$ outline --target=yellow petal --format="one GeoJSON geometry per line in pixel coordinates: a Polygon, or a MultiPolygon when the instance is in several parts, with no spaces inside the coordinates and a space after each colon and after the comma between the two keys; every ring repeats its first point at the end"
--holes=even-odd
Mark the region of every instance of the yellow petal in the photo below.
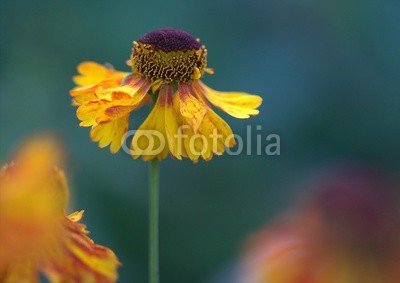
{"type": "Polygon", "coordinates": [[[78,67],[79,76],[75,76],[73,79],[77,86],[69,92],[73,99],[73,105],[80,105],[88,101],[91,101],[96,99],[95,93],[98,88],[112,88],[116,87],[120,85],[122,81],[129,73],[117,71],[106,67],[94,62],[82,62],[78,67]]]}
{"type": "Polygon", "coordinates": [[[262,104],[262,98],[259,96],[241,92],[220,92],[212,89],[208,87],[199,81],[195,81],[193,85],[196,91],[200,95],[204,95],[212,104],[234,117],[242,119],[245,119],[255,115],[259,114],[259,110],[256,109],[262,104]]]}
{"type": "Polygon", "coordinates": [[[144,81],[142,85],[137,86],[133,87],[129,86],[124,86],[111,89],[97,91],[96,94],[103,99],[111,100],[104,103],[104,105],[100,111],[96,113],[95,121],[98,123],[104,123],[118,118],[124,116],[128,114],[135,109],[142,105],[142,102],[147,94],[151,84],[148,82],[144,81]]]}
{"type": "Polygon", "coordinates": [[[99,87],[96,91],[96,96],[100,99],[112,100],[115,99],[121,99],[127,96],[133,97],[136,95],[143,93],[147,93],[151,86],[151,82],[142,77],[137,75],[134,75],[125,80],[125,85],[112,88],[110,87],[99,87]]]}
{"type": "MultiPolygon", "coordinates": [[[[164,102],[166,100],[162,101],[162,97],[159,96],[152,110],[146,120],[142,124],[136,132],[133,138],[131,146],[131,153],[133,158],[137,158],[142,157],[143,161],[148,161],[156,158],[160,160],[164,159],[169,153],[169,149],[168,142],[166,138],[166,129],[165,122],[166,112],[164,102]]],[[[165,93],[163,90],[163,96],[165,93]]]]}
{"type": "Polygon", "coordinates": [[[94,100],[98,99],[98,98],[95,93],[99,88],[107,89],[108,88],[114,88],[119,86],[120,84],[120,80],[104,80],[97,84],[86,86],[79,86],[75,88],[70,91],[70,95],[74,98],[74,105],[80,105],[88,101],[94,100]]]}
{"type": "MultiPolygon", "coordinates": [[[[208,106],[203,103],[201,97],[198,98],[207,110],[197,128],[197,132],[194,131],[190,118],[180,115],[176,118],[177,122],[181,127],[183,143],[183,149],[181,153],[182,156],[190,158],[193,162],[197,162],[200,157],[207,161],[213,158],[213,154],[222,155],[225,150],[225,147],[233,147],[236,143],[233,137],[233,133],[229,125],[208,106]]],[[[175,110],[176,112],[181,107],[180,96],[176,95],[174,100],[175,110]]]]}
{"type": "Polygon", "coordinates": [[[73,98],[74,96],[72,104],[74,106],[78,106],[88,101],[94,100],[97,98],[94,90],[92,91],[88,91],[91,89],[95,89],[95,87],[89,87],[91,88],[85,87],[77,87],[70,91],[70,94],[73,98]]]}
{"type": "Polygon", "coordinates": [[[105,80],[110,79],[117,80],[121,80],[129,73],[117,71],[113,69],[108,68],[100,64],[93,62],[84,62],[79,64],[77,69],[80,75],[72,77],[75,83],[80,86],[87,86],[97,84],[105,80]]]}
{"type": "Polygon", "coordinates": [[[77,222],[81,221],[81,218],[82,220],[84,214],[84,210],[80,210],[82,211],[77,211],[68,215],[68,218],[73,222],[77,222]]]}
{"type": "Polygon", "coordinates": [[[211,109],[208,109],[207,113],[204,117],[196,135],[190,128],[184,130],[184,134],[187,135],[184,142],[187,155],[191,160],[196,161],[200,157],[207,161],[213,158],[213,154],[222,155],[225,150],[225,147],[233,147],[236,143],[233,137],[233,133],[229,125],[211,109]]]}
{"type": "Polygon", "coordinates": [[[168,86],[160,89],[160,98],[163,102],[165,106],[165,123],[166,135],[171,153],[173,156],[180,160],[182,159],[183,149],[183,145],[181,141],[178,137],[180,131],[177,118],[178,113],[176,113],[173,103],[173,91],[172,86],[168,86]]]}
{"type": "Polygon", "coordinates": [[[197,99],[191,92],[193,92],[192,88],[188,85],[184,85],[180,84],[178,89],[179,93],[180,103],[180,112],[183,117],[186,118],[189,123],[194,131],[196,133],[203,119],[207,112],[207,108],[205,104],[197,99]]]}
{"type": "Polygon", "coordinates": [[[97,100],[93,101],[90,101],[83,104],[78,108],[76,114],[79,120],[81,120],[80,126],[85,127],[89,127],[97,124],[96,119],[102,112],[104,112],[107,107],[110,103],[110,101],[104,100],[97,100]]]}
{"type": "Polygon", "coordinates": [[[81,63],[80,63],[77,68],[78,72],[83,75],[90,75],[96,77],[100,77],[109,72],[111,70],[106,67],[102,65],[92,61],[86,61],[81,63]]]}
{"type": "Polygon", "coordinates": [[[94,125],[90,133],[91,138],[94,142],[98,142],[100,149],[110,145],[110,149],[111,153],[117,153],[121,147],[124,141],[124,137],[128,130],[129,124],[129,114],[107,123],[94,125]]]}
{"type": "Polygon", "coordinates": [[[119,118],[125,116],[141,105],[150,87],[151,83],[144,80],[138,85],[129,85],[108,89],[99,88],[96,92],[96,96],[100,99],[97,100],[89,101],[79,106],[77,113],[77,118],[83,122],[79,126],[88,127],[93,125],[106,123],[119,118]]]}
{"type": "Polygon", "coordinates": [[[205,72],[211,75],[213,75],[215,72],[213,68],[205,68],[204,71],[205,72]]]}

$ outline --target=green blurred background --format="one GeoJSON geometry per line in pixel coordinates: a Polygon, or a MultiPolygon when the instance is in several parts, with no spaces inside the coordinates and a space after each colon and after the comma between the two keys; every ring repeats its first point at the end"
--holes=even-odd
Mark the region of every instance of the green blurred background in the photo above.
{"type": "MultiPolygon", "coordinates": [[[[124,265],[120,270],[120,282],[147,282],[147,164],[139,160],[134,161],[124,153],[113,155],[90,141],[88,129],[80,128],[68,92],[74,86],[70,78],[76,74],[76,65],[85,60],[112,63],[117,69],[128,70],[124,63],[129,56],[132,42],[148,31],[163,27],[183,29],[200,38],[209,50],[209,66],[215,68],[217,74],[204,78],[207,84],[218,90],[241,90],[262,95],[264,99],[260,115],[248,120],[237,120],[219,112],[237,134],[245,135],[247,125],[262,125],[263,136],[273,133],[281,135],[281,156],[225,156],[195,165],[188,161],[165,160],[162,165],[161,186],[161,273],[163,283],[193,283],[235,282],[228,275],[238,258],[245,239],[249,234],[288,206],[304,190],[297,184],[331,165],[356,161],[396,172],[400,164],[400,79],[400,2],[396,0],[354,0],[200,1],[55,1],[1,0],[0,13],[1,28],[0,79],[0,159],[4,162],[17,143],[31,134],[44,131],[54,131],[60,135],[67,148],[69,156],[68,173],[73,193],[72,209],[86,209],[85,220],[96,242],[112,247],[124,265]]],[[[146,111],[134,113],[133,125],[137,126],[145,119],[146,111]]]]}

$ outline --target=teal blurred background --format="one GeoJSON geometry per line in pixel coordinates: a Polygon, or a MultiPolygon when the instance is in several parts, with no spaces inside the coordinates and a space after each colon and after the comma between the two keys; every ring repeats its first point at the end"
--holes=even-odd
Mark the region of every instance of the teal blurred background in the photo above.
{"type": "MultiPolygon", "coordinates": [[[[209,51],[209,66],[216,70],[215,76],[206,76],[205,83],[218,90],[240,90],[262,95],[264,99],[260,115],[248,120],[237,120],[219,112],[237,134],[245,135],[247,125],[262,125],[262,135],[280,134],[282,143],[281,156],[225,156],[195,165],[188,161],[167,160],[162,164],[161,187],[161,273],[163,283],[193,283],[232,282],[224,277],[240,254],[245,238],[269,219],[289,206],[302,191],[297,184],[334,164],[359,162],[394,172],[400,170],[400,79],[400,2],[396,0],[276,1],[148,1],[19,1],[1,0],[0,28],[0,159],[4,162],[17,143],[31,134],[44,131],[54,131],[60,135],[67,148],[69,156],[68,173],[73,194],[72,209],[86,209],[85,221],[96,242],[110,247],[116,252],[123,264],[120,270],[120,282],[145,282],[147,278],[147,164],[139,160],[134,161],[124,153],[113,155],[90,141],[88,129],[80,128],[68,92],[74,86],[71,79],[76,73],[76,65],[85,60],[111,63],[119,70],[128,70],[124,63],[129,58],[132,41],[149,31],[162,27],[183,29],[200,38],[209,51]]],[[[137,126],[145,119],[146,111],[134,113],[133,125],[137,126]]]]}

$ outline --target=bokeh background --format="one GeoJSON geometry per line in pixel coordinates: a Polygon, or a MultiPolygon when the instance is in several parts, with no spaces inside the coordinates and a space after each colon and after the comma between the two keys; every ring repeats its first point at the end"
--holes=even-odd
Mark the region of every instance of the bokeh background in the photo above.
{"type": "MultiPolygon", "coordinates": [[[[129,57],[132,41],[151,30],[163,27],[172,27],[186,30],[202,40],[209,50],[209,66],[215,68],[217,74],[205,78],[205,82],[217,90],[241,90],[262,95],[264,99],[260,116],[240,121],[221,113],[237,134],[245,135],[247,125],[261,125],[263,137],[273,133],[281,135],[281,156],[225,156],[195,165],[188,161],[167,160],[162,164],[161,185],[161,273],[163,283],[193,283],[235,282],[230,278],[247,235],[289,206],[307,188],[297,185],[334,164],[357,162],[392,172],[398,171],[400,163],[400,55],[400,2],[396,0],[344,0],[214,1],[208,0],[200,1],[59,1],[1,0],[0,8],[0,159],[4,162],[18,142],[32,133],[54,130],[62,139],[69,153],[68,173],[73,194],[71,208],[86,209],[86,221],[96,242],[109,246],[116,252],[123,264],[120,270],[120,282],[147,282],[147,164],[139,160],[134,161],[123,152],[112,156],[107,149],[100,150],[89,138],[88,129],[80,128],[68,92],[73,86],[71,78],[76,72],[76,65],[85,60],[111,63],[118,69],[126,70],[125,61],[129,57]]],[[[138,111],[132,121],[134,127],[144,120],[147,111],[138,111]]]]}

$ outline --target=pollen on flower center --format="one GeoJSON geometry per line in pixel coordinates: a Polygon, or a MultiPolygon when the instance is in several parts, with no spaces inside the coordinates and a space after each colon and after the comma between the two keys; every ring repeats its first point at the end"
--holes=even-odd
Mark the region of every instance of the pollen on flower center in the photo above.
{"type": "Polygon", "coordinates": [[[135,42],[132,52],[131,61],[133,71],[144,76],[154,82],[160,80],[165,83],[170,83],[174,81],[179,82],[189,82],[195,79],[199,79],[203,73],[207,63],[207,51],[204,46],[200,44],[200,42],[187,32],[179,30],[163,28],[148,33],[135,42]]]}
{"type": "Polygon", "coordinates": [[[165,28],[152,31],[141,37],[138,41],[140,43],[149,44],[153,46],[157,50],[161,50],[167,53],[174,51],[183,51],[183,52],[196,49],[197,50],[201,48],[201,43],[191,35],[185,31],[165,28]]]}

